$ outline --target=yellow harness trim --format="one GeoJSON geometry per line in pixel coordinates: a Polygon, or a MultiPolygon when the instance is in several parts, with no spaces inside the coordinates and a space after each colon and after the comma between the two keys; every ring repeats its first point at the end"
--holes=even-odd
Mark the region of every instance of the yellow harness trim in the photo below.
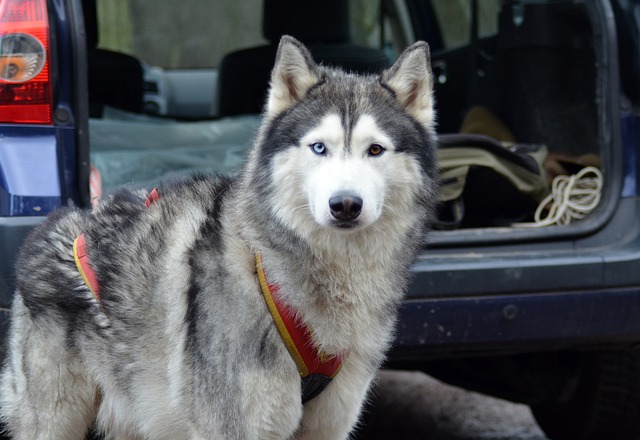
{"type": "Polygon", "coordinates": [[[272,295],[271,289],[266,277],[262,262],[262,258],[260,254],[256,254],[256,264],[259,281],[264,298],[268,308],[273,318],[282,339],[291,356],[296,364],[301,377],[305,377],[310,373],[288,330],[276,305],[272,295]]]}

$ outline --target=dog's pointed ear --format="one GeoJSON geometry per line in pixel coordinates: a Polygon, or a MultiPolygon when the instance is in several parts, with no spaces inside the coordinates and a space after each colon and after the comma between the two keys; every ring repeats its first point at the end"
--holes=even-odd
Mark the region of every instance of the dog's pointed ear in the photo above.
{"type": "Polygon", "coordinates": [[[413,116],[427,128],[434,126],[435,121],[432,74],[430,68],[430,55],[427,43],[420,41],[415,43],[404,51],[393,66],[382,73],[381,81],[395,93],[397,99],[407,110],[413,116]]]}
{"type": "Polygon", "coordinates": [[[289,36],[283,36],[280,41],[272,74],[267,104],[267,112],[268,116],[274,116],[289,108],[302,98],[309,89],[319,81],[320,77],[317,66],[309,52],[304,45],[294,38],[289,36]]]}

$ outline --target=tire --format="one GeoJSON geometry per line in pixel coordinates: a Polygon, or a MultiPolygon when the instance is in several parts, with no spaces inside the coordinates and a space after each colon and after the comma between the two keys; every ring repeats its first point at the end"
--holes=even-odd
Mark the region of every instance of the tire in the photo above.
{"type": "Polygon", "coordinates": [[[579,373],[566,388],[569,395],[535,405],[531,407],[534,416],[542,429],[551,440],[600,440],[605,439],[628,440],[640,440],[640,352],[630,351],[606,351],[585,353],[582,358],[579,373]]]}

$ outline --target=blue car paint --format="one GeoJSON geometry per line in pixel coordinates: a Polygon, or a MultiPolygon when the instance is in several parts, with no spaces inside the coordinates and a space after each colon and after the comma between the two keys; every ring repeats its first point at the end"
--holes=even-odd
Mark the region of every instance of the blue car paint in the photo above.
{"type": "Polygon", "coordinates": [[[631,197],[639,195],[638,189],[640,185],[638,171],[640,156],[637,154],[640,149],[640,117],[630,112],[624,112],[621,117],[621,134],[623,146],[623,187],[621,197],[631,197]]]}
{"type": "Polygon", "coordinates": [[[75,134],[73,126],[58,127],[54,126],[0,126],[0,216],[16,217],[21,216],[44,216],[63,205],[77,201],[77,174],[75,146],[75,134]]]}
{"type": "Polygon", "coordinates": [[[487,351],[494,349],[520,351],[524,345],[553,349],[555,345],[564,347],[583,344],[586,339],[594,344],[628,343],[634,345],[640,332],[640,320],[636,319],[640,312],[639,289],[622,288],[540,295],[494,296],[471,298],[452,298],[437,300],[406,300],[401,309],[393,359],[436,358],[445,353],[456,351],[469,353],[487,351]]]}
{"type": "Polygon", "coordinates": [[[61,205],[60,177],[58,163],[58,146],[54,127],[32,126],[5,126],[0,129],[0,215],[7,216],[21,216],[44,215],[61,205]]]}

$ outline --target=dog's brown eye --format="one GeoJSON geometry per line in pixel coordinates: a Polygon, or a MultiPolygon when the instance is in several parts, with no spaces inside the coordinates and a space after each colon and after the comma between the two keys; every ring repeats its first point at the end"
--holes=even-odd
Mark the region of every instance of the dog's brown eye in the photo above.
{"type": "Polygon", "coordinates": [[[385,149],[385,148],[378,144],[372,144],[369,148],[368,152],[369,156],[379,156],[384,153],[385,149]]]}

